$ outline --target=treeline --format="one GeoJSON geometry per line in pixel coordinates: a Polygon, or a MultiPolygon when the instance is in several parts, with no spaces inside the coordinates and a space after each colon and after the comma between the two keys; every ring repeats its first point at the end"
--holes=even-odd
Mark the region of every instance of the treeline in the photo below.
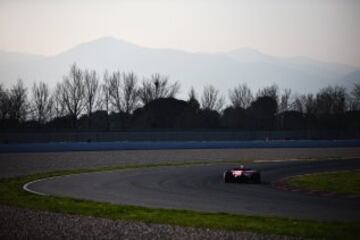
{"type": "Polygon", "coordinates": [[[44,82],[35,83],[31,89],[26,89],[20,79],[9,89],[5,89],[0,83],[0,128],[4,130],[18,130],[35,129],[54,130],[77,129],[107,131],[112,130],[118,131],[152,129],[221,129],[258,130],[343,130],[359,135],[360,130],[360,83],[355,83],[351,91],[347,92],[345,88],[340,86],[330,86],[322,89],[316,94],[292,94],[290,89],[279,90],[277,84],[261,88],[254,94],[246,84],[240,84],[228,92],[229,104],[225,106],[225,97],[212,85],[205,86],[199,97],[193,88],[189,91],[187,100],[175,99],[181,87],[178,82],[171,83],[167,77],[160,74],[155,74],[140,81],[134,73],[106,72],[101,76],[95,71],[84,70],[73,64],[62,82],[58,83],[54,89],[50,90],[49,86],[44,82]]]}

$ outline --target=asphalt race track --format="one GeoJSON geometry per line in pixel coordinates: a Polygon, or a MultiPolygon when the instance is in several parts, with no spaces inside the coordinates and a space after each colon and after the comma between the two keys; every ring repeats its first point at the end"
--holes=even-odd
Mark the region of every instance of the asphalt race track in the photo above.
{"type": "Polygon", "coordinates": [[[275,189],[270,183],[277,179],[293,175],[315,172],[354,169],[360,169],[360,160],[355,159],[351,160],[340,160],[305,162],[257,163],[250,164],[248,166],[261,170],[263,184],[224,184],[222,174],[224,170],[234,165],[225,164],[197,166],[152,168],[81,174],[46,179],[28,184],[27,189],[41,193],[115,203],[161,208],[173,208],[212,212],[222,212],[238,214],[269,216],[277,216],[307,219],[344,221],[360,219],[360,208],[359,199],[351,198],[329,197],[312,195],[275,189]]]}

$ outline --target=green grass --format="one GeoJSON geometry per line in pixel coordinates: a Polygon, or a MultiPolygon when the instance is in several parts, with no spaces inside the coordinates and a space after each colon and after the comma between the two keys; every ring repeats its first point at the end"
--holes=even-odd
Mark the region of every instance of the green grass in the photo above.
{"type": "Polygon", "coordinates": [[[35,195],[27,192],[22,189],[23,185],[28,182],[41,178],[88,172],[108,171],[135,168],[191,165],[195,163],[186,163],[174,164],[166,163],[168,164],[144,165],[139,165],[86,169],[61,171],[46,173],[36,174],[24,177],[6,179],[0,180],[0,204],[39,210],[45,210],[55,212],[99,217],[117,220],[142,221],[149,223],[156,223],[169,224],[192,227],[224,230],[243,231],[250,231],[269,234],[274,234],[296,236],[314,238],[337,239],[360,239],[360,222],[326,222],[307,220],[300,220],[275,217],[247,216],[222,213],[206,213],[183,210],[178,210],[158,209],[124,205],[117,205],[84,200],[79,200],[63,197],[48,197],[35,195]]]}
{"type": "Polygon", "coordinates": [[[343,171],[322,173],[318,173],[291,177],[288,181],[288,185],[294,187],[308,190],[317,191],[329,192],[333,193],[351,195],[360,195],[360,170],[353,170],[351,171],[343,171]]]}

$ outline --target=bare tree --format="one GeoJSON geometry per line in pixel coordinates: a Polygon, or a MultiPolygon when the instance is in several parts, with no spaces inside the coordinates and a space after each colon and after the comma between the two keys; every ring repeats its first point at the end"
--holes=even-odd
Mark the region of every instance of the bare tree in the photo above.
{"type": "Polygon", "coordinates": [[[66,108],[65,103],[63,100],[63,95],[62,90],[63,92],[63,87],[61,83],[57,83],[57,84],[54,91],[53,92],[52,96],[53,108],[54,117],[57,118],[64,116],[66,108]]]}
{"type": "Polygon", "coordinates": [[[109,100],[111,104],[112,108],[119,112],[131,113],[137,107],[138,103],[138,94],[137,79],[135,74],[131,72],[122,74],[118,71],[112,73],[110,77],[109,77],[107,72],[104,76],[105,85],[106,89],[102,89],[108,91],[109,91],[109,100]]]}
{"type": "Polygon", "coordinates": [[[98,94],[98,92],[99,80],[95,70],[91,71],[85,70],[84,75],[84,85],[85,105],[86,111],[88,116],[88,120],[89,128],[91,128],[91,119],[94,106],[97,100],[98,94]]]}
{"type": "Polygon", "coordinates": [[[351,109],[354,110],[360,110],[360,82],[356,83],[354,83],[353,88],[351,92],[351,98],[352,96],[351,105],[351,109]]]}
{"type": "Polygon", "coordinates": [[[75,62],[71,67],[69,75],[64,77],[62,89],[62,99],[65,105],[68,112],[72,117],[73,127],[77,127],[76,126],[77,119],[81,113],[84,107],[84,83],[82,70],[77,67],[75,62]]]}
{"type": "Polygon", "coordinates": [[[164,98],[175,97],[175,95],[179,92],[180,88],[180,86],[178,82],[172,83],[174,84],[169,85],[168,77],[164,76],[161,75],[157,73],[152,75],[151,78],[142,82],[142,85],[139,91],[139,95],[141,102],[145,105],[154,100],[160,98],[164,98]]]}
{"type": "Polygon", "coordinates": [[[9,118],[10,110],[11,107],[10,94],[7,88],[6,90],[0,82],[0,119],[3,121],[9,118]]]}
{"type": "Polygon", "coordinates": [[[257,93],[257,99],[265,97],[268,97],[273,99],[277,106],[276,105],[277,112],[279,109],[279,89],[278,85],[274,84],[273,84],[270,86],[264,87],[263,89],[259,89],[257,93]]]}
{"type": "Polygon", "coordinates": [[[193,109],[198,110],[200,108],[200,104],[197,98],[197,95],[194,88],[192,86],[188,94],[188,99],[187,101],[193,109]]]}
{"type": "Polygon", "coordinates": [[[109,81],[109,86],[110,102],[113,108],[118,112],[122,112],[122,92],[121,94],[122,89],[121,74],[119,71],[116,71],[110,76],[109,81]]]}
{"type": "Polygon", "coordinates": [[[100,109],[104,110],[106,113],[106,130],[109,130],[110,126],[109,117],[111,105],[110,84],[110,79],[108,71],[106,70],[104,73],[103,78],[103,82],[101,85],[100,92],[101,90],[100,98],[98,99],[98,103],[97,103],[100,109]]]}
{"type": "Polygon", "coordinates": [[[283,93],[280,98],[279,112],[284,112],[289,110],[290,106],[291,89],[284,89],[283,93]]]}
{"type": "Polygon", "coordinates": [[[317,112],[321,114],[332,114],[343,113],[346,109],[346,91],[344,87],[337,86],[333,87],[329,86],[329,87],[324,88],[319,91],[316,96],[316,100],[317,112]]]}
{"type": "Polygon", "coordinates": [[[229,95],[231,103],[234,108],[244,108],[244,109],[248,108],[253,100],[253,96],[250,88],[248,87],[246,83],[239,85],[232,90],[229,90],[229,95]]]}
{"type": "Polygon", "coordinates": [[[99,109],[103,110],[107,112],[107,114],[110,114],[110,106],[111,108],[110,99],[110,79],[108,71],[106,70],[103,75],[103,82],[100,87],[100,96],[97,103],[99,109]]]}
{"type": "Polygon", "coordinates": [[[148,80],[143,80],[142,85],[139,90],[139,97],[143,105],[145,105],[154,100],[155,99],[153,95],[152,87],[152,83],[148,80]]]}
{"type": "Polygon", "coordinates": [[[303,95],[301,96],[296,96],[294,99],[293,103],[291,105],[291,109],[298,112],[303,113],[305,112],[305,108],[303,100],[303,95]]]}
{"type": "Polygon", "coordinates": [[[306,94],[308,95],[303,94],[302,95],[295,97],[294,102],[293,100],[292,106],[291,108],[295,111],[297,111],[303,113],[311,114],[315,114],[317,110],[317,105],[316,100],[313,94],[306,94]]]}
{"type": "Polygon", "coordinates": [[[272,86],[264,87],[264,88],[259,90],[257,94],[257,98],[262,97],[270,97],[277,101],[278,103],[279,99],[279,89],[278,85],[274,84],[270,85],[272,86]]]}
{"type": "Polygon", "coordinates": [[[47,84],[43,82],[39,82],[38,84],[34,83],[32,90],[32,101],[31,106],[34,117],[40,124],[43,124],[51,118],[52,108],[52,99],[50,95],[49,88],[47,84]]]}
{"type": "Polygon", "coordinates": [[[188,101],[190,101],[194,99],[197,99],[197,95],[194,88],[192,86],[188,94],[188,101]]]}
{"type": "Polygon", "coordinates": [[[17,83],[11,88],[10,93],[10,119],[12,119],[16,121],[25,121],[27,116],[28,109],[27,94],[27,89],[25,88],[21,79],[18,79],[17,83]]]}
{"type": "Polygon", "coordinates": [[[308,114],[316,114],[317,110],[317,105],[315,97],[313,94],[306,94],[308,95],[304,95],[303,99],[305,111],[308,114]]]}
{"type": "Polygon", "coordinates": [[[122,87],[123,87],[122,91],[123,101],[124,112],[128,114],[132,113],[136,108],[138,105],[139,95],[139,91],[137,85],[137,79],[136,75],[132,72],[125,74],[124,72],[123,77],[123,82],[122,87]]]}
{"type": "Polygon", "coordinates": [[[204,87],[203,93],[201,99],[201,107],[204,109],[217,111],[221,111],[224,105],[224,97],[219,95],[219,90],[215,89],[215,87],[211,85],[208,85],[204,87]]]}

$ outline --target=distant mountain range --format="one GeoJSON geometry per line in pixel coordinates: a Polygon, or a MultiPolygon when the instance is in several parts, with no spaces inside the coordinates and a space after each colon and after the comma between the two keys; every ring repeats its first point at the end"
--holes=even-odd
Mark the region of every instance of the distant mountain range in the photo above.
{"type": "Polygon", "coordinates": [[[321,87],[338,84],[350,87],[354,81],[360,81],[360,68],[341,64],[317,61],[306,57],[281,58],[263,54],[256,50],[245,48],[228,52],[212,53],[197,53],[168,49],[160,49],[141,47],[122,40],[108,37],[81,44],[69,50],[54,56],[48,57],[36,55],[0,51],[0,82],[9,88],[17,78],[22,78],[26,86],[31,86],[34,81],[47,81],[52,87],[57,82],[61,81],[63,76],[68,73],[70,65],[75,62],[82,68],[96,69],[102,75],[105,69],[109,70],[132,71],[138,75],[140,80],[154,73],[161,73],[169,76],[171,80],[180,82],[182,91],[180,95],[185,96],[192,85],[200,93],[205,85],[212,84],[221,90],[223,94],[227,95],[228,89],[245,82],[255,91],[259,88],[276,83],[281,88],[290,88],[297,93],[315,92],[321,87]]]}

